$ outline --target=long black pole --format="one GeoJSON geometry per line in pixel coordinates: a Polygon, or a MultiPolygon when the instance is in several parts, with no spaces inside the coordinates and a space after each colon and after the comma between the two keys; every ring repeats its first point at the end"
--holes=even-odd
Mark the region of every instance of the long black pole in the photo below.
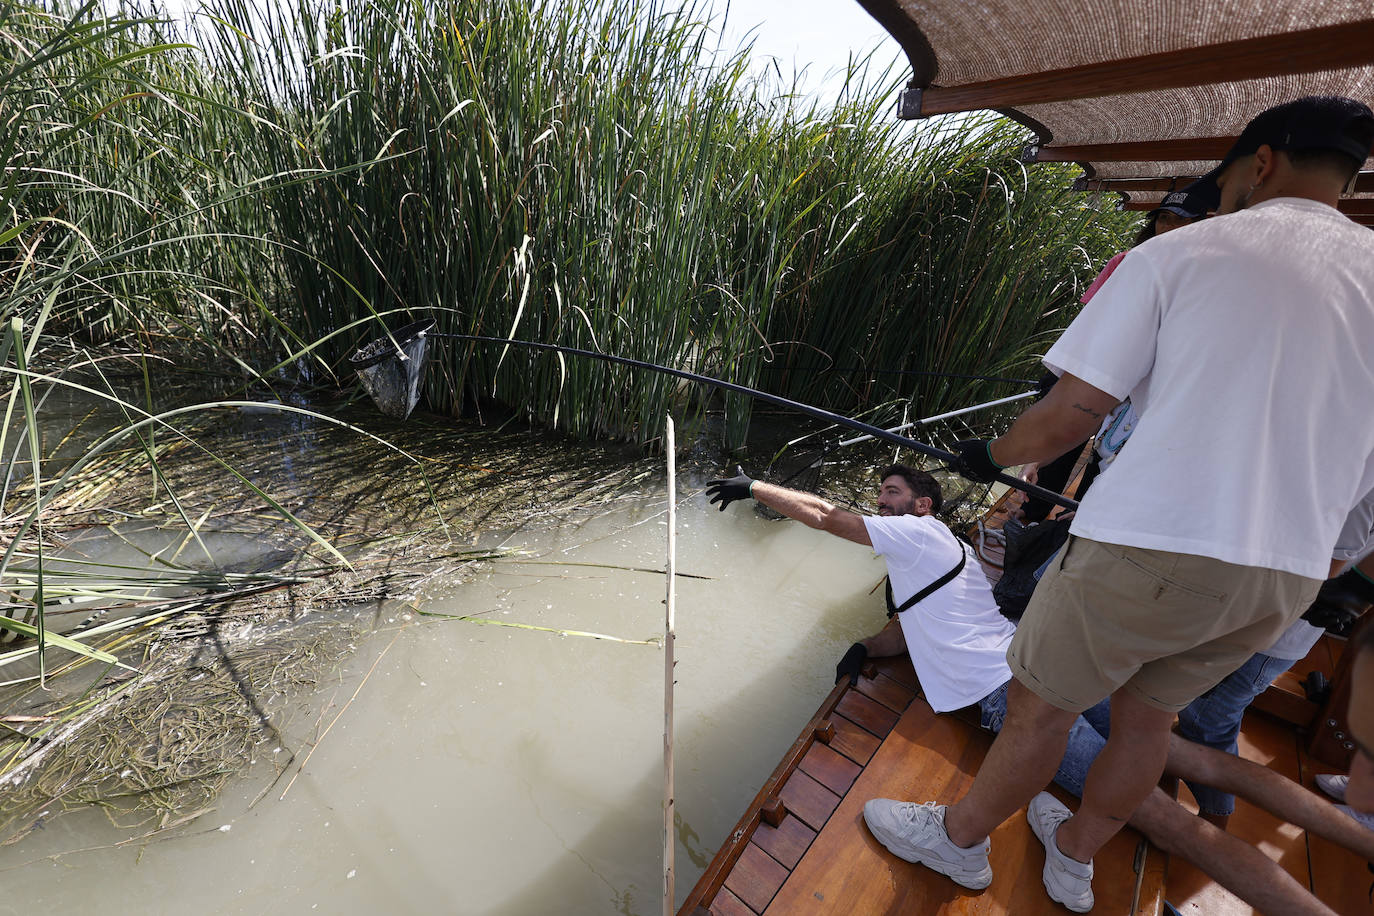
{"type": "MultiPolygon", "coordinates": [[[[957,456],[949,452],[869,424],[819,408],[759,390],[695,373],[628,358],[554,344],[486,336],[431,332],[427,336],[507,345],[572,354],[661,373],[745,395],[774,405],[793,410],[830,423],[850,428],[947,463],[953,462],[957,456]]],[[[1051,503],[1069,509],[1077,509],[1079,503],[1058,493],[1026,482],[1007,474],[999,474],[996,479],[1000,482],[1051,503]]]]}

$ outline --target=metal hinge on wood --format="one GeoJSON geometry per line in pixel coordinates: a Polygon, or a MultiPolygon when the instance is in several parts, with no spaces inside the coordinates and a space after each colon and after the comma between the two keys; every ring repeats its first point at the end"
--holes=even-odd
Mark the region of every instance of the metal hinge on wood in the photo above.
{"type": "Polygon", "coordinates": [[[899,94],[897,105],[897,118],[903,120],[914,120],[922,118],[922,98],[923,88],[908,87],[899,94]]]}

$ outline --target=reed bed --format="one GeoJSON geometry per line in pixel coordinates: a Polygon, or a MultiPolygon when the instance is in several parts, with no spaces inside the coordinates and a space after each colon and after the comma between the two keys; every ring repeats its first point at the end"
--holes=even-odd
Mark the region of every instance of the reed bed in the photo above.
{"type": "MultiPolygon", "coordinates": [[[[0,25],[31,46],[69,44],[5,93],[28,114],[10,125],[7,199],[20,231],[5,242],[11,274],[22,279],[0,310],[100,344],[115,339],[277,386],[299,381],[352,385],[344,357],[387,325],[433,315],[441,330],[562,343],[705,372],[850,411],[900,399],[934,410],[982,398],[990,388],[905,373],[1024,373],[1048,333],[1062,326],[1095,267],[1120,246],[1129,219],[1065,191],[1067,169],[1025,169],[1013,158],[1025,132],[1005,121],[968,119],[914,130],[890,120],[884,100],[898,78],[856,62],[839,102],[794,99],[789,85],[748,77],[747,49],[718,49],[705,7],[636,0],[622,4],[457,0],[339,5],[312,0],[267,5],[213,0],[185,27],[153,21],[130,8],[108,19],[91,6],[45,14],[10,3],[0,25]]],[[[718,401],[651,372],[491,346],[443,342],[427,379],[427,407],[450,415],[491,407],[578,436],[649,442],[670,408],[689,420],[718,401]]],[[[719,435],[733,449],[747,440],[752,404],[730,396],[719,435]]]]}

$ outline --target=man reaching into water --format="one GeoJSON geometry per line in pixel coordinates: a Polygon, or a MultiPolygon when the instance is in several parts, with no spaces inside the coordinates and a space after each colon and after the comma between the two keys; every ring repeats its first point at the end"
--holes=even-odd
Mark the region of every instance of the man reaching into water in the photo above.
{"type": "MultiPolygon", "coordinates": [[[[938,482],[930,475],[898,463],[882,470],[876,518],[846,511],[813,494],[754,480],[740,472],[734,478],[709,481],[707,492],[722,510],[733,501],[750,498],[807,525],[871,547],[885,558],[890,576],[889,609],[897,618],[875,636],[850,648],[836,674],[856,677],[865,655],[883,656],[909,653],[928,704],[939,713],[977,704],[982,726],[997,733],[1002,727],[1011,672],[1004,659],[1016,627],[999,612],[981,567],[967,546],[933,515],[943,502],[938,482]]],[[[1160,789],[1153,790],[1129,822],[1166,852],[1186,858],[1260,911],[1305,914],[1332,913],[1263,853],[1188,812],[1160,789]]],[[[1374,834],[1332,806],[1288,779],[1261,766],[1175,737],[1169,747],[1167,769],[1173,775],[1240,795],[1283,819],[1374,859],[1374,834]]],[[[1106,701],[1075,720],[1054,782],[1081,797],[1088,768],[1107,742],[1103,735],[1108,712],[1106,701]]],[[[909,857],[884,805],[870,802],[864,816],[875,836],[904,858],[925,863],[971,888],[986,887],[991,880],[991,866],[964,869],[961,855],[944,860],[909,857]]],[[[942,820],[943,809],[934,808],[931,815],[942,820]]]]}
{"type": "Polygon", "coordinates": [[[815,495],[748,478],[742,472],[733,479],[711,481],[707,491],[722,509],[733,501],[749,497],[808,526],[872,548],[887,561],[891,599],[902,629],[886,628],[873,649],[875,655],[900,654],[903,638],[929,705],[938,713],[978,704],[984,726],[997,731],[1005,714],[1006,685],[1012,674],[1003,656],[1016,627],[999,612],[982,569],[965,544],[934,515],[942,506],[940,486],[930,474],[897,463],[881,471],[877,516],[863,516],[837,507],[815,495]]]}

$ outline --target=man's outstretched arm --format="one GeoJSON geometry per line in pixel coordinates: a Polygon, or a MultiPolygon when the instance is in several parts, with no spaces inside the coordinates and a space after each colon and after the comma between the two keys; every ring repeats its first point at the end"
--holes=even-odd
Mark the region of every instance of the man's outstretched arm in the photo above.
{"type": "Polygon", "coordinates": [[[711,480],[706,491],[722,510],[732,502],[748,496],[776,511],[806,525],[870,547],[871,542],[862,516],[837,507],[817,495],[751,479],[739,468],[734,478],[711,480]]]}
{"type": "Polygon", "coordinates": [[[864,545],[871,546],[871,541],[861,515],[837,507],[815,494],[790,489],[762,481],[756,481],[752,489],[754,499],[782,514],[806,525],[864,545]]]}

